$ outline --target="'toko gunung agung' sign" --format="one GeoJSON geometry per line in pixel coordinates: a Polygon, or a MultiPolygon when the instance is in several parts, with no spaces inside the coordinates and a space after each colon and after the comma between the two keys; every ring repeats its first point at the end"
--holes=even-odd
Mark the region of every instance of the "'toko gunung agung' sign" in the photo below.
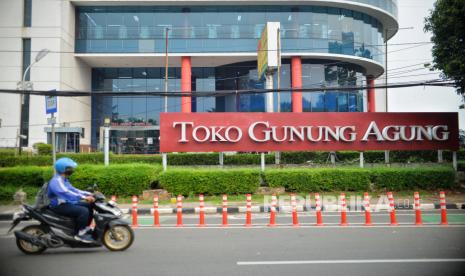
{"type": "Polygon", "coordinates": [[[232,151],[253,151],[257,152],[272,151],[321,151],[354,150],[360,151],[371,150],[458,150],[459,146],[458,135],[458,113],[162,113],[160,120],[160,152],[209,152],[232,151]]]}

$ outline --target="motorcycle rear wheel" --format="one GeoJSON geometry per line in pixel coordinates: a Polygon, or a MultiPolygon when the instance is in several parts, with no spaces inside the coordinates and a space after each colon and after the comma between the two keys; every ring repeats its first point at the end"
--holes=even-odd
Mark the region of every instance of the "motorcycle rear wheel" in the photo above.
{"type": "Polygon", "coordinates": [[[114,251],[123,251],[130,247],[134,240],[134,233],[131,227],[127,225],[117,225],[105,230],[103,237],[103,243],[109,250],[114,251]]]}
{"type": "MultiPolygon", "coordinates": [[[[47,248],[46,246],[40,245],[35,245],[29,242],[22,239],[17,238],[16,241],[17,247],[24,253],[30,255],[38,255],[44,252],[47,248]]],[[[46,234],[46,232],[41,225],[31,225],[26,227],[21,230],[21,231],[34,236],[39,237],[45,234],[46,234]]]]}

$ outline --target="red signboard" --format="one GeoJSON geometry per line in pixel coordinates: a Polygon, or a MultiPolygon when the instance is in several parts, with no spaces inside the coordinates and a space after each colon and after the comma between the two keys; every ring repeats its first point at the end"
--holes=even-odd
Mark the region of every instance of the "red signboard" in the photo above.
{"type": "Polygon", "coordinates": [[[254,152],[279,151],[330,151],[353,150],[359,151],[376,150],[458,150],[459,146],[458,135],[458,113],[319,113],[310,113],[161,113],[160,123],[160,152],[212,152],[231,151],[254,152]]]}

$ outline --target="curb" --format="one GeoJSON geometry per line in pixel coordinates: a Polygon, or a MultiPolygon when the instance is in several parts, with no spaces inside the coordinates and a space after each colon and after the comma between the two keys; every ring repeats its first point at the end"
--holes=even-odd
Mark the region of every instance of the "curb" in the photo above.
{"type": "MultiPolygon", "coordinates": [[[[227,214],[246,213],[246,207],[239,206],[241,207],[227,207],[227,214]]],[[[270,213],[270,206],[252,206],[252,213],[270,213]]],[[[453,210],[465,209],[465,203],[448,203],[445,208],[453,210]]],[[[423,210],[439,210],[441,205],[429,203],[431,204],[421,204],[420,208],[423,210]]],[[[214,214],[222,214],[222,207],[205,207],[205,213],[214,214]]],[[[297,211],[300,212],[315,211],[315,205],[310,206],[302,205],[297,207],[297,211]]],[[[328,205],[322,206],[322,210],[328,212],[334,212],[339,211],[338,205],[328,205]]],[[[199,207],[193,208],[182,208],[182,214],[194,214],[199,213],[199,207]]],[[[159,214],[176,214],[176,208],[159,208],[159,214]]],[[[142,208],[137,210],[139,215],[149,215],[153,214],[153,208],[142,208]]],[[[413,210],[413,204],[406,205],[400,204],[396,204],[394,209],[401,210],[413,210]]],[[[0,213],[0,221],[5,221],[12,220],[13,216],[13,213],[0,213]]],[[[389,209],[389,205],[380,205],[382,206],[371,205],[372,210],[384,211],[389,209]]],[[[282,212],[291,211],[291,206],[278,206],[276,208],[277,212],[284,211],[282,212]]],[[[131,208],[121,208],[122,212],[125,214],[130,214],[131,208]]],[[[358,205],[355,211],[364,211],[364,207],[362,205],[358,205]]],[[[350,206],[347,206],[348,212],[350,212],[350,206]]]]}

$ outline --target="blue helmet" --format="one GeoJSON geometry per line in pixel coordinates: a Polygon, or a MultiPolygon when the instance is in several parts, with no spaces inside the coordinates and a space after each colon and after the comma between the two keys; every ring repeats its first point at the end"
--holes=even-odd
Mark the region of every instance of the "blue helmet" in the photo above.
{"type": "Polygon", "coordinates": [[[57,160],[54,166],[57,173],[61,174],[66,172],[67,170],[72,172],[77,167],[77,163],[71,159],[66,157],[64,157],[57,160]]]}

